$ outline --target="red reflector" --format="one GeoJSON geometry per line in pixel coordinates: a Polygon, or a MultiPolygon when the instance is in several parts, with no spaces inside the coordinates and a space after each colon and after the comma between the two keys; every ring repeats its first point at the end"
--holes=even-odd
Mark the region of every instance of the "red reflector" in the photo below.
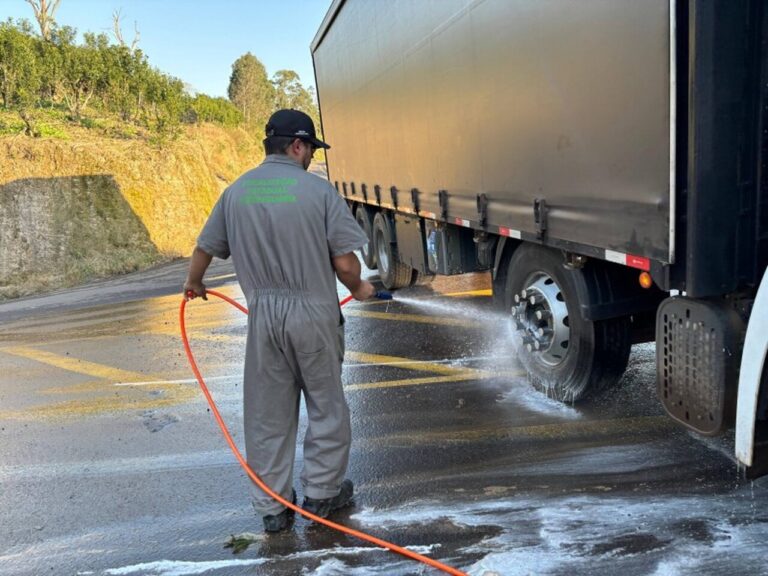
{"type": "Polygon", "coordinates": [[[640,269],[646,271],[650,271],[650,260],[647,258],[638,256],[628,255],[626,257],[626,265],[632,267],[640,269]]]}

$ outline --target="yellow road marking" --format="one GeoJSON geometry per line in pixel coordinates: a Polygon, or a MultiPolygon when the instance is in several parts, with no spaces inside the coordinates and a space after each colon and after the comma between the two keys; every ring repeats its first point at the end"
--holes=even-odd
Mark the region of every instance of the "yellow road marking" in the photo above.
{"type": "MultiPolygon", "coordinates": [[[[4,353],[21,357],[68,371],[100,378],[102,382],[89,382],[71,387],[68,392],[104,392],[110,396],[62,402],[44,406],[38,406],[20,410],[0,411],[0,418],[17,419],[30,419],[52,417],[73,417],[128,410],[142,410],[175,405],[189,401],[197,395],[196,387],[177,383],[159,383],[151,386],[129,389],[122,395],[115,395],[115,388],[111,385],[116,382],[145,382],[155,375],[134,372],[27,347],[3,348],[4,353]],[[151,393],[162,395],[147,397],[151,393]]],[[[55,387],[49,390],[56,395],[64,390],[55,387]]]]}
{"type": "Polygon", "coordinates": [[[120,369],[105,365],[91,362],[31,348],[25,347],[11,347],[1,350],[5,353],[29,359],[69,371],[114,381],[145,381],[149,375],[120,369]]]}
{"type": "Polygon", "coordinates": [[[157,385],[152,390],[162,390],[170,393],[164,397],[137,397],[133,394],[127,394],[123,397],[108,396],[81,401],[75,400],[17,410],[0,411],[0,419],[29,420],[36,420],[44,418],[70,418],[100,415],[106,413],[123,412],[129,410],[146,410],[177,405],[192,400],[198,396],[196,389],[190,386],[178,385],[157,385]]]}
{"type": "Polygon", "coordinates": [[[410,386],[485,379],[497,377],[518,377],[525,374],[521,372],[507,372],[497,373],[463,367],[457,368],[440,364],[424,361],[415,362],[407,358],[350,351],[346,351],[346,358],[365,364],[385,364],[389,366],[410,370],[439,373],[445,376],[413,378],[347,385],[344,390],[352,391],[410,386]]]}
{"type": "Polygon", "coordinates": [[[492,375],[480,375],[468,372],[450,376],[443,376],[416,378],[384,381],[360,384],[348,385],[344,387],[344,391],[353,391],[410,386],[462,381],[476,379],[487,378],[492,375]]]}
{"type": "Polygon", "coordinates": [[[344,311],[344,315],[350,317],[357,317],[406,322],[468,327],[479,327],[483,324],[474,321],[450,318],[409,314],[390,313],[374,312],[365,310],[353,309],[344,311]]]}
{"type": "Polygon", "coordinates": [[[492,289],[483,289],[479,290],[448,293],[442,294],[442,296],[451,297],[483,297],[492,296],[492,289]]]}
{"type": "MultiPolygon", "coordinates": [[[[0,416],[16,418],[67,416],[78,416],[130,409],[144,409],[178,404],[190,400],[197,394],[196,389],[185,382],[165,380],[154,375],[135,372],[24,346],[12,346],[1,350],[6,353],[72,372],[98,378],[106,381],[89,382],[69,387],[54,387],[40,392],[47,394],[107,392],[114,383],[142,384],[140,391],[161,392],[166,395],[146,399],[135,385],[121,397],[113,396],[70,401],[18,411],[1,412],[0,416]]],[[[502,375],[464,367],[454,367],[427,361],[418,361],[408,358],[349,351],[346,359],[365,364],[375,364],[410,370],[435,373],[439,376],[392,380],[348,385],[345,389],[351,391],[444,383],[488,378],[502,375]]],[[[467,326],[476,325],[471,321],[406,314],[387,314],[350,310],[347,315],[354,316],[435,324],[467,326]]],[[[190,331],[204,330],[232,324],[232,317],[222,317],[210,318],[208,309],[189,324],[190,331]]],[[[192,339],[211,342],[242,343],[246,335],[218,334],[192,334],[192,339]]],[[[152,335],[179,335],[179,328],[171,322],[149,331],[152,335]]]]}
{"type": "Polygon", "coordinates": [[[366,364],[386,364],[390,366],[413,370],[432,372],[443,374],[455,374],[459,372],[478,372],[480,371],[464,368],[457,368],[435,363],[427,362],[421,362],[414,364],[413,360],[407,358],[383,355],[371,354],[361,352],[347,351],[345,358],[366,364]]]}

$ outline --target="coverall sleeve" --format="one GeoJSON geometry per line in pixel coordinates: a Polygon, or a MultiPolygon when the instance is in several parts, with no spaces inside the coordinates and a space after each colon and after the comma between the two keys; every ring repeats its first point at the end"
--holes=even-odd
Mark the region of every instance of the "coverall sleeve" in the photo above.
{"type": "Polygon", "coordinates": [[[329,252],[333,258],[355,251],[365,245],[369,241],[357,223],[349,208],[333,187],[329,183],[326,204],[326,232],[329,252]]]}
{"type": "Polygon", "coordinates": [[[226,192],[224,192],[216,203],[212,211],[197,240],[197,245],[207,253],[222,259],[227,259],[230,255],[230,250],[227,232],[226,217],[223,203],[226,192]]]}

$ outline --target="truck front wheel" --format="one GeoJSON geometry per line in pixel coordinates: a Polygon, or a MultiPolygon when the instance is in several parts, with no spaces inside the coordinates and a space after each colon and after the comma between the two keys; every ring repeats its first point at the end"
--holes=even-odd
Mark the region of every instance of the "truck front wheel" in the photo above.
{"type": "Polygon", "coordinates": [[[532,384],[549,396],[564,401],[572,402],[617,381],[626,368],[631,345],[630,323],[628,317],[593,322],[583,319],[580,313],[581,304],[576,287],[583,270],[567,269],[559,252],[532,244],[524,244],[515,250],[510,261],[504,293],[505,310],[509,312],[519,349],[519,356],[532,384]]]}

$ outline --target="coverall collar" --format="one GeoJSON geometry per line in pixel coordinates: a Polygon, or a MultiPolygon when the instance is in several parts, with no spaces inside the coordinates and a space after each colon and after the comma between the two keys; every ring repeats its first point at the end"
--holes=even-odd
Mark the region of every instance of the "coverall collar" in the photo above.
{"type": "Polygon", "coordinates": [[[295,166],[301,168],[303,171],[303,166],[298,162],[292,159],[290,156],[281,154],[271,154],[267,155],[263,162],[264,164],[271,163],[285,164],[295,166]]]}

